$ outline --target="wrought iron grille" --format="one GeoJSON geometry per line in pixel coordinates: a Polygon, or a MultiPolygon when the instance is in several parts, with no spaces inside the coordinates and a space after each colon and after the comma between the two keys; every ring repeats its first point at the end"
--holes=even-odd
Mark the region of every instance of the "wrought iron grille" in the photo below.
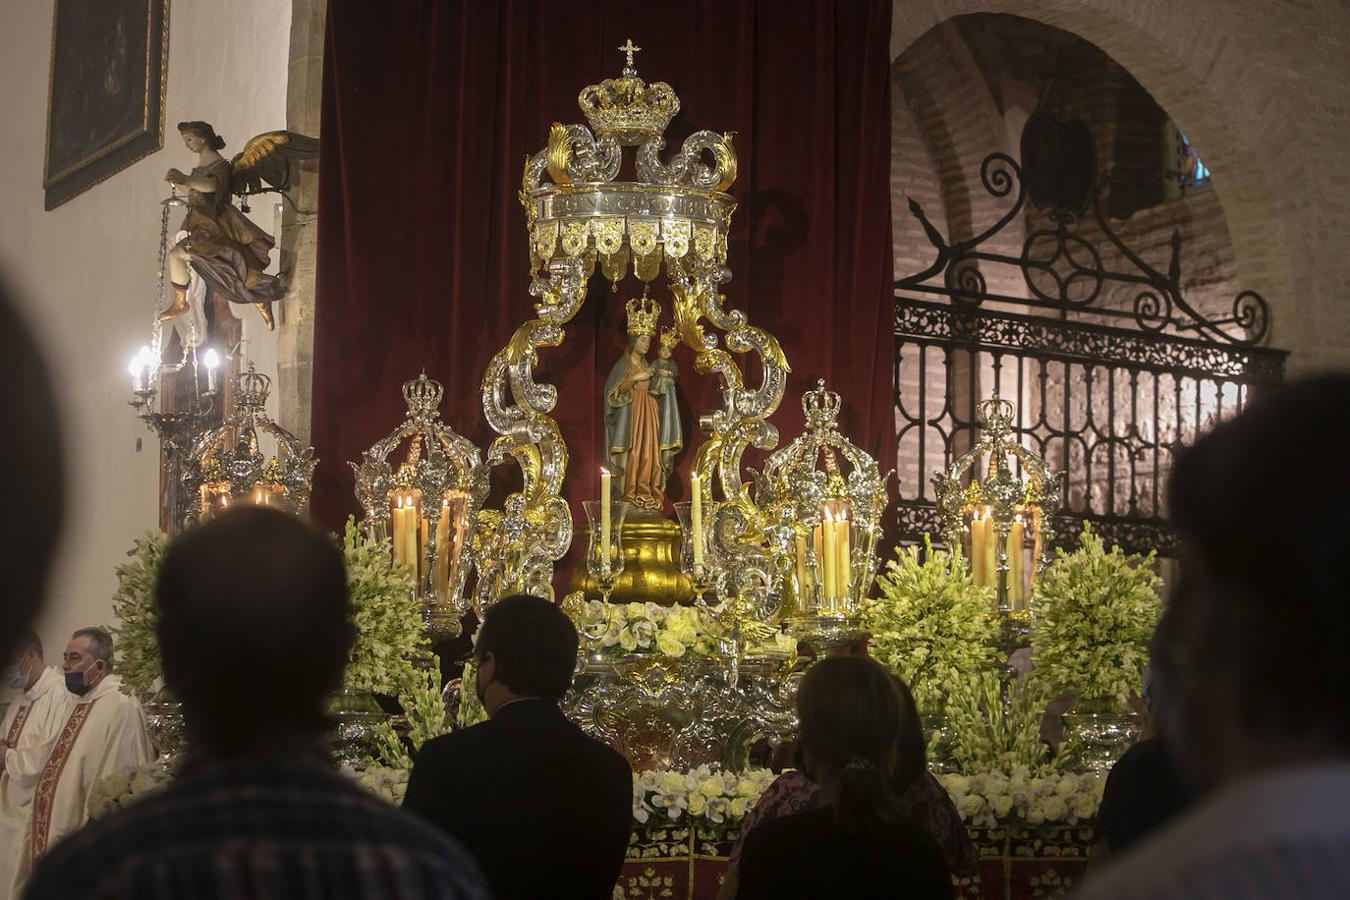
{"type": "Polygon", "coordinates": [[[1091,177],[1077,196],[1054,179],[1054,169],[1075,153],[1092,153],[1091,144],[1036,153],[1023,136],[1028,177],[1011,157],[996,152],[983,160],[981,185],[993,198],[1008,198],[1009,208],[997,222],[969,240],[948,243],[912,199],[909,204],[937,254],[930,267],[896,282],[894,375],[901,541],[914,541],[940,531],[930,478],[978,439],[974,414],[977,402],[996,392],[1017,406],[1016,430],[1022,441],[1065,474],[1064,506],[1053,522],[1059,545],[1073,546],[1085,520],[1108,541],[1131,551],[1176,556],[1176,541],[1166,519],[1165,482],[1177,452],[1217,421],[1238,411],[1256,392],[1282,382],[1286,353],[1259,345],[1269,324],[1268,306],[1258,293],[1243,290],[1220,316],[1208,316],[1188,302],[1180,290],[1180,235],[1174,232],[1166,274],[1151,266],[1119,239],[1103,209],[1104,184],[1091,177]],[[996,252],[989,242],[1016,222],[1028,232],[1018,255],[996,252]],[[1114,268],[1103,262],[1103,245],[1125,264],[1114,268]]]}

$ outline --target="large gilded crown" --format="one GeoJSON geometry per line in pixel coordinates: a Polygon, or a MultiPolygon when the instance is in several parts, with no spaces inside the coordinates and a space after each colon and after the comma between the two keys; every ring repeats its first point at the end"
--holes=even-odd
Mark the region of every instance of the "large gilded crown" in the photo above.
{"type": "Polygon", "coordinates": [[[651,336],[655,334],[660,311],[659,303],[653,298],[645,297],[630,299],[626,305],[628,316],[627,332],[631,335],[646,335],[651,336]]]}
{"type": "Polygon", "coordinates": [[[629,41],[619,49],[628,56],[621,78],[604,80],[600,84],[586,86],[578,95],[578,105],[598,137],[612,135],[623,144],[636,144],[654,136],[660,136],[680,109],[679,99],[669,84],[658,82],[647,85],[637,74],[633,64],[633,53],[641,50],[629,41]]]}

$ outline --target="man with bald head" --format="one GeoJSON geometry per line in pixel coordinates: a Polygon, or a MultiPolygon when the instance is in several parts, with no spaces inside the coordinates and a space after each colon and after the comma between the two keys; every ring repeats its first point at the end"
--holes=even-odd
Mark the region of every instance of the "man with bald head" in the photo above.
{"type": "Polygon", "coordinates": [[[34,864],[54,842],[85,824],[89,794],[96,783],[104,777],[150,763],[154,757],[144,714],[138,701],[122,692],[120,678],[113,673],[113,640],[106,631],[94,627],[76,630],[65,647],[64,662],[64,685],[75,701],[58,735],[42,760],[34,753],[17,753],[7,766],[7,776],[14,783],[32,791],[26,828],[19,849],[13,884],[16,895],[34,864]]]}

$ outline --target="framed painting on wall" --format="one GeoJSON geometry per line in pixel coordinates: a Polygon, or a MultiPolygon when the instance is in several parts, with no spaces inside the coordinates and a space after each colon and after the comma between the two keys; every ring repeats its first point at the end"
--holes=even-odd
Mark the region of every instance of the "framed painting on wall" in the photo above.
{"type": "Polygon", "coordinates": [[[49,211],[163,146],[165,76],[167,65],[169,0],[55,0],[53,21],[44,178],[45,208],[49,211]]]}

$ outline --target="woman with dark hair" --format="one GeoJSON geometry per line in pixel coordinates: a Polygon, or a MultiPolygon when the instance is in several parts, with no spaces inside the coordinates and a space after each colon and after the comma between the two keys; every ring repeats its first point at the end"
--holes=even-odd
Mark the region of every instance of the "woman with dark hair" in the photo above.
{"type": "MultiPolygon", "coordinates": [[[[897,812],[926,831],[938,846],[952,875],[973,877],[978,871],[978,852],[950,797],[939,781],[927,770],[925,737],[912,696],[905,682],[892,678],[902,701],[899,757],[904,763],[893,787],[898,793],[895,803],[897,812]]],[[[737,895],[741,856],[746,838],[757,826],[785,816],[816,808],[821,802],[821,788],[797,767],[786,770],[769,786],[743,820],[738,838],[730,853],[727,870],[719,900],[733,900],[737,895]]],[[[794,745],[792,756],[798,755],[794,745]]],[[[800,766],[799,760],[789,764],[800,766]]]]}
{"type": "Polygon", "coordinates": [[[913,705],[882,666],[867,658],[842,656],[818,661],[801,680],[797,701],[802,749],[807,774],[820,786],[820,806],[758,825],[747,836],[741,853],[738,898],[832,897],[839,898],[886,897],[927,898],[952,896],[949,870],[941,849],[930,835],[901,811],[898,798],[925,777],[922,737],[913,705]]]}

